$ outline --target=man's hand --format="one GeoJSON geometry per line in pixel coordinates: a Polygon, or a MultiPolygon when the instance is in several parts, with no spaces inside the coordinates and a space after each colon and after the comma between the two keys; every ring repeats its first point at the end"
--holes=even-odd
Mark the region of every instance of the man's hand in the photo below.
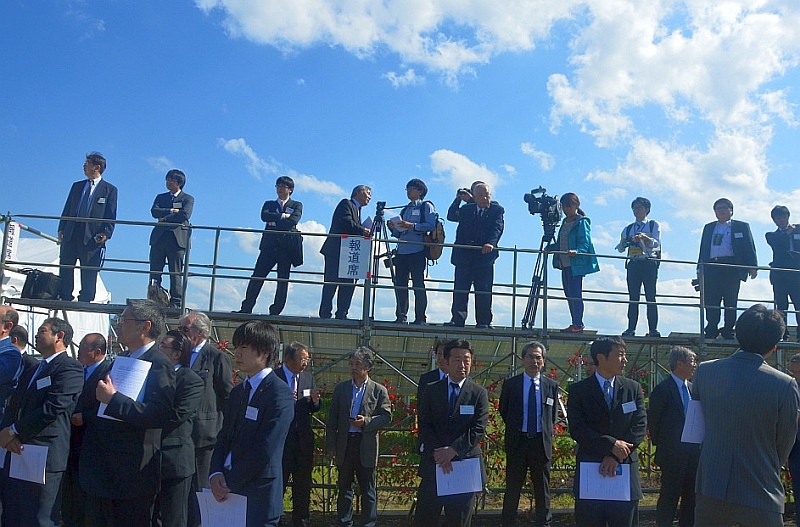
{"type": "Polygon", "coordinates": [[[482,246],[482,254],[487,254],[493,251],[494,247],[492,244],[487,243],[482,246]]]}
{"type": "Polygon", "coordinates": [[[96,396],[97,400],[103,403],[108,404],[114,395],[117,391],[114,386],[110,378],[110,375],[106,375],[105,379],[100,379],[97,386],[96,391],[96,396]]]}
{"type": "Polygon", "coordinates": [[[572,258],[572,257],[576,257],[578,254],[577,250],[568,250],[567,253],[568,256],[572,258]]]}
{"type": "Polygon", "coordinates": [[[446,447],[441,447],[434,450],[434,460],[436,464],[440,466],[445,474],[449,474],[452,470],[452,465],[451,461],[456,457],[457,453],[453,448],[448,446],[446,447]]]}
{"type": "Polygon", "coordinates": [[[457,192],[457,198],[465,202],[465,203],[468,202],[473,199],[473,197],[471,193],[465,189],[459,189],[457,192]]]}
{"type": "Polygon", "coordinates": [[[605,456],[599,467],[599,473],[604,477],[615,477],[617,468],[620,463],[612,456],[605,456]]]}
{"type": "Polygon", "coordinates": [[[612,448],[612,453],[618,460],[623,461],[629,456],[634,446],[633,444],[626,442],[622,440],[616,440],[614,445],[612,448]]]}
{"type": "Polygon", "coordinates": [[[24,446],[20,441],[19,437],[16,436],[4,446],[9,451],[16,454],[20,454],[24,450],[24,446]]]}
{"type": "Polygon", "coordinates": [[[752,268],[754,269],[749,269],[749,271],[748,272],[751,279],[755,279],[757,276],[757,269],[752,268]]]}
{"type": "Polygon", "coordinates": [[[211,490],[215,498],[219,502],[224,501],[227,497],[227,496],[231,491],[227,486],[225,478],[222,474],[216,474],[210,478],[210,482],[211,490]]]}
{"type": "Polygon", "coordinates": [[[365,237],[369,237],[371,233],[371,230],[367,228],[364,228],[364,235],[365,237]]]}
{"type": "Polygon", "coordinates": [[[0,447],[5,448],[7,444],[13,440],[16,436],[16,433],[9,427],[0,430],[0,447]]]}
{"type": "Polygon", "coordinates": [[[58,244],[62,243],[63,239],[63,231],[58,231],[57,237],[58,241],[58,244]]]}
{"type": "Polygon", "coordinates": [[[99,233],[95,235],[95,241],[98,245],[102,245],[103,244],[108,240],[108,236],[104,233],[99,233]]]}
{"type": "Polygon", "coordinates": [[[313,404],[319,404],[321,397],[321,392],[319,389],[311,393],[311,399],[313,404]]]}
{"type": "Polygon", "coordinates": [[[354,418],[350,418],[350,425],[357,428],[362,428],[364,427],[366,423],[365,418],[364,416],[359,414],[354,418]]]}
{"type": "Polygon", "coordinates": [[[80,427],[84,425],[84,420],[81,413],[74,413],[71,418],[71,422],[73,426],[80,427]]]}

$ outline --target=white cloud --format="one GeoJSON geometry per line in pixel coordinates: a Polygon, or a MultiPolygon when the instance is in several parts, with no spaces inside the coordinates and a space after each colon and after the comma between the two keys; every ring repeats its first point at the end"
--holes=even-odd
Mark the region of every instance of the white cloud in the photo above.
{"type": "Polygon", "coordinates": [[[542,151],[538,151],[532,143],[525,142],[521,144],[521,152],[531,157],[537,161],[543,171],[548,171],[553,169],[555,165],[555,159],[552,155],[542,151]]]}
{"type": "Polygon", "coordinates": [[[165,156],[149,157],[146,160],[154,169],[165,172],[173,168],[175,168],[175,164],[171,160],[165,156]]]}
{"type": "Polygon", "coordinates": [[[399,74],[393,71],[391,71],[383,75],[384,78],[388,79],[395,89],[408,86],[417,86],[425,83],[425,76],[418,76],[413,68],[409,68],[403,73],[399,74]]]}
{"type": "Polygon", "coordinates": [[[498,176],[484,165],[479,165],[464,155],[445,149],[441,149],[431,153],[431,168],[434,173],[442,175],[439,181],[446,181],[453,189],[462,188],[469,188],[474,181],[479,180],[488,184],[490,188],[495,188],[500,181],[498,176]]]}

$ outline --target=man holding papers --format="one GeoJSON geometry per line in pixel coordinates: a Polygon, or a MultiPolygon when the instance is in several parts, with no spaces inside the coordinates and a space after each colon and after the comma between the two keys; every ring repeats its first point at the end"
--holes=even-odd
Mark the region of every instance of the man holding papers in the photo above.
{"type": "Polygon", "coordinates": [[[743,313],[736,322],[736,337],[741,349],[727,358],[704,362],[698,367],[694,377],[693,394],[701,403],[706,431],[697,472],[695,525],[703,526],[739,525],[743,527],[778,527],[784,525],[783,516],[785,495],[781,479],[781,468],[786,462],[796,437],[798,412],[798,386],[794,379],[767,364],[765,360],[775,349],[785,332],[784,318],[780,313],[757,304],[743,313]]]}
{"type": "Polygon", "coordinates": [[[578,467],[574,481],[575,505],[575,519],[577,527],[631,527],[634,523],[638,502],[642,495],[638,469],[637,447],[646,436],[647,419],[641,385],[637,382],[622,376],[627,362],[625,341],[619,337],[600,337],[591,344],[591,358],[596,367],[596,374],[570,386],[567,404],[571,437],[578,443],[576,457],[578,467]],[[628,478],[630,483],[623,488],[605,483],[605,478],[628,478]]]}
{"type": "Polygon", "coordinates": [[[161,430],[172,417],[175,386],[175,370],[167,358],[153,345],[165,326],[163,312],[154,302],[147,300],[130,300],[118,321],[117,329],[119,342],[128,348],[129,354],[116,359],[109,375],[98,381],[96,395],[104,411],[104,417],[88,421],[79,463],[79,482],[87,494],[87,526],[108,526],[145,527],[150,525],[152,508],[159,486],[161,471],[161,430]],[[132,397],[124,394],[122,390],[132,384],[122,366],[127,362],[131,370],[146,371],[143,389],[132,397]]]}
{"type": "Polygon", "coordinates": [[[419,432],[423,450],[419,468],[421,478],[415,521],[416,527],[425,527],[437,524],[443,507],[446,515],[446,525],[466,527],[470,525],[474,506],[475,493],[486,480],[481,454],[480,442],[483,438],[488,420],[488,395],[486,389],[469,378],[473,355],[472,343],[458,338],[447,343],[444,348],[444,356],[447,362],[448,377],[429,385],[423,394],[419,407],[419,432]],[[465,483],[478,479],[478,488],[471,491],[445,495],[437,489],[448,485],[437,485],[437,478],[446,478],[453,473],[455,464],[478,460],[478,464],[472,467],[478,474],[468,472],[457,477],[465,483]]]}
{"type": "Polygon", "coordinates": [[[294,414],[294,401],[292,391],[273,371],[272,366],[280,342],[276,328],[264,321],[253,321],[240,325],[235,331],[232,338],[237,368],[248,377],[232,390],[224,415],[223,427],[212,455],[210,483],[212,492],[217,501],[224,501],[231,492],[246,497],[246,527],[278,526],[283,512],[283,487],[282,458],[284,446],[294,414]]]}
{"type": "Polygon", "coordinates": [[[681,438],[691,398],[692,385],[689,381],[696,369],[696,354],[688,348],[675,345],[670,352],[669,359],[671,374],[651,392],[648,414],[648,422],[652,444],[656,446],[655,461],[661,468],[661,484],[656,513],[657,527],[672,526],[680,500],[681,505],[677,521],[680,526],[691,527],[694,523],[695,493],[695,480],[700,451],[700,444],[682,442],[681,438]]]}
{"type": "Polygon", "coordinates": [[[73,328],[65,321],[58,318],[48,318],[41,325],[35,337],[35,344],[43,359],[36,370],[26,370],[20,378],[16,390],[12,395],[0,427],[0,446],[6,449],[4,467],[0,473],[0,500],[2,504],[2,526],[48,527],[60,525],[60,509],[57,505],[59,489],[69,454],[70,418],[83,384],[82,366],[65,352],[73,337],[73,328]],[[13,465],[24,462],[37,468],[37,482],[14,478],[13,465]],[[25,458],[34,452],[34,445],[46,448],[46,459],[33,460],[25,458]]]}

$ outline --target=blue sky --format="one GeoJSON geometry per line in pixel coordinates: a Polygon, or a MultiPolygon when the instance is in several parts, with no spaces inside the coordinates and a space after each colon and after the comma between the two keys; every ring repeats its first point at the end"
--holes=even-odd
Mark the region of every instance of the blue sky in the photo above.
{"type": "MultiPolygon", "coordinates": [[[[713,220],[712,202],[723,195],[734,201],[736,218],[751,222],[762,266],[772,259],[762,233],[773,228],[768,211],[780,202],[800,215],[800,194],[795,183],[798,171],[798,58],[800,54],[800,6],[793,0],[734,0],[716,4],[701,0],[531,0],[522,2],[419,0],[345,2],[325,0],[204,0],[176,2],[64,1],[9,1],[0,6],[0,94],[0,164],[7,190],[0,209],[17,214],[59,215],[71,182],[81,178],[84,153],[98,149],[109,159],[105,177],[120,188],[119,219],[150,222],[149,209],[168,169],[178,167],[188,175],[186,190],[196,198],[194,225],[259,228],[262,201],[273,198],[275,177],[290,174],[298,184],[294,196],[305,204],[302,231],[325,233],[335,203],[359,183],[373,186],[373,199],[403,205],[405,181],[416,176],[428,182],[430,198],[444,214],[457,188],[479,178],[492,183],[494,198],[507,208],[503,246],[535,247],[541,238],[541,221],[529,215],[521,195],[541,184],[553,195],[576,191],[593,223],[594,243],[599,253],[611,254],[623,227],[631,220],[630,201],[639,194],[653,201],[652,217],[662,223],[666,259],[696,260],[701,225],[713,220]]],[[[147,259],[149,229],[120,226],[108,246],[107,258],[147,259]]],[[[222,234],[220,264],[251,268],[257,256],[257,234],[222,234]]],[[[589,328],[617,334],[625,328],[625,305],[589,304],[585,321],[589,328]]],[[[659,293],[690,295],[693,267],[664,264],[661,269],[659,293]]],[[[620,260],[603,260],[601,272],[585,280],[585,289],[624,291],[624,271],[620,260]]],[[[320,287],[309,285],[292,288],[285,314],[315,315],[320,287]]],[[[146,277],[103,274],[115,301],[144,294],[146,277]]],[[[661,332],[697,330],[696,310],[662,309],[661,332]]],[[[217,309],[237,309],[247,282],[225,281],[217,284],[217,309]]],[[[199,230],[194,237],[193,262],[211,263],[214,234],[199,230]]],[[[743,287],[742,298],[767,299],[772,295],[766,271],[743,287]]],[[[428,320],[441,323],[449,318],[450,294],[433,293],[428,320]]],[[[321,271],[320,239],[306,237],[306,271],[321,271]]],[[[189,305],[207,307],[208,280],[193,279],[189,305]]],[[[511,301],[496,299],[496,324],[511,325],[511,301]]],[[[512,257],[506,253],[497,263],[497,282],[511,282],[512,257]]],[[[378,318],[393,319],[393,294],[380,292],[378,318]]],[[[552,306],[551,328],[569,324],[563,302],[552,306]]],[[[453,279],[446,257],[430,272],[435,279],[453,279]]],[[[519,283],[528,284],[534,257],[522,256],[519,283]]],[[[255,310],[266,312],[274,289],[267,285],[255,310]]],[[[55,222],[35,220],[27,223],[55,235],[55,222]]],[[[456,226],[447,224],[448,240],[452,242],[456,226]]]]}

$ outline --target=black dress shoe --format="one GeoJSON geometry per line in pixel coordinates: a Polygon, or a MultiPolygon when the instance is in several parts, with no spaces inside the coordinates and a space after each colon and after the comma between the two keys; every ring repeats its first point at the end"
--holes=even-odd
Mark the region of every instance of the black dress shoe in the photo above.
{"type": "Polygon", "coordinates": [[[656,330],[652,330],[647,333],[648,338],[649,337],[654,338],[660,338],[661,336],[660,332],[656,330]]]}
{"type": "Polygon", "coordinates": [[[459,323],[452,320],[443,324],[444,326],[453,327],[464,327],[464,323],[459,323]]]}
{"type": "Polygon", "coordinates": [[[492,328],[494,327],[489,324],[477,324],[476,327],[478,329],[494,329],[492,328]]]}
{"type": "Polygon", "coordinates": [[[635,330],[629,329],[628,329],[624,331],[621,336],[624,337],[634,337],[635,335],[635,330]]]}
{"type": "Polygon", "coordinates": [[[252,311],[243,309],[239,309],[241,310],[232,311],[232,313],[237,314],[252,314],[252,311]]]}
{"type": "Polygon", "coordinates": [[[399,324],[407,324],[407,319],[398,317],[394,321],[394,323],[399,324]]]}
{"type": "Polygon", "coordinates": [[[726,340],[733,340],[735,339],[735,335],[734,331],[730,331],[722,330],[721,333],[722,338],[726,340]]]}

